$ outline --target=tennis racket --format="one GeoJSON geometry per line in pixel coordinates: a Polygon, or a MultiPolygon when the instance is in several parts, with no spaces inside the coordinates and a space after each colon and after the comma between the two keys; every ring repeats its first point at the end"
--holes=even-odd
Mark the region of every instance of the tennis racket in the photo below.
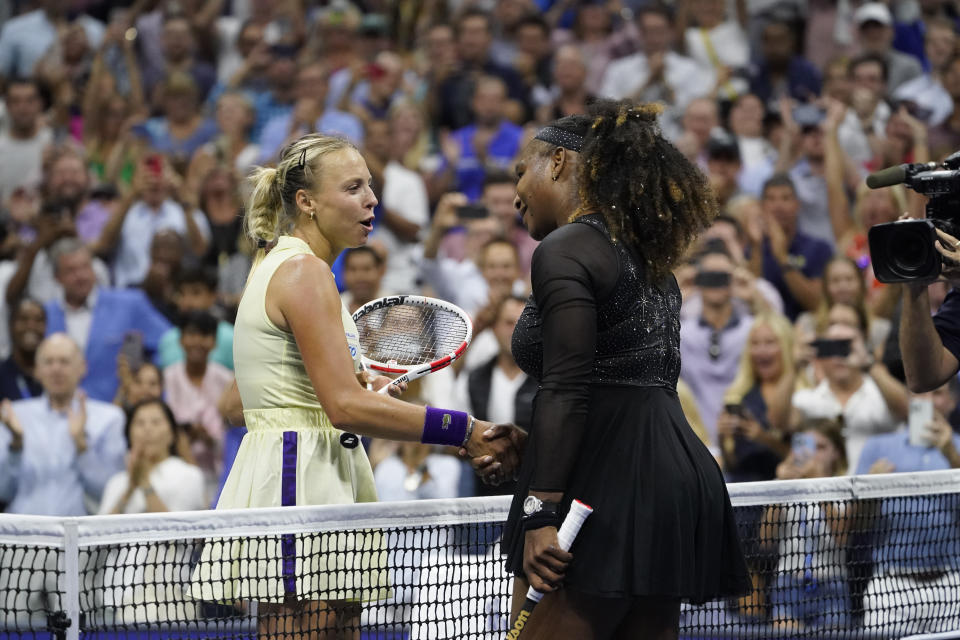
{"type": "MultiPolygon", "coordinates": [[[[573,500],[570,509],[563,522],[558,532],[558,541],[560,548],[564,551],[569,551],[585,520],[594,511],[591,507],[578,500],[573,500]]],[[[515,640],[519,637],[536,605],[540,602],[544,594],[530,586],[524,603],[512,628],[506,636],[507,640],[515,640]]]]}
{"type": "MultiPolygon", "coordinates": [[[[457,306],[442,300],[422,296],[400,295],[380,298],[363,305],[352,315],[358,329],[363,362],[365,366],[375,371],[395,377],[391,384],[396,385],[414,380],[450,365],[464,353],[472,338],[472,323],[468,315],[457,306]]],[[[385,385],[378,392],[386,393],[390,385],[385,385]]]]}

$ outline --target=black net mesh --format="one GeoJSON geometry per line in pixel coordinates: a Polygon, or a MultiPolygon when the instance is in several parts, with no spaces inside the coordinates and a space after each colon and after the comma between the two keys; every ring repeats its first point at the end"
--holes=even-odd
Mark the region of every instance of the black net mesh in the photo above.
{"type": "Polygon", "coordinates": [[[62,590],[63,579],[61,550],[44,546],[0,543],[0,637],[39,638],[53,638],[66,627],[62,590]]]}
{"type": "MultiPolygon", "coordinates": [[[[373,507],[357,515],[356,526],[341,526],[335,531],[309,533],[313,527],[260,527],[259,533],[210,537],[216,526],[197,536],[162,532],[163,520],[152,519],[148,530],[115,535],[106,542],[79,542],[79,585],[80,629],[86,638],[209,638],[500,639],[507,632],[512,580],[504,571],[499,542],[503,524],[495,518],[463,517],[457,525],[418,524],[417,504],[405,508],[402,526],[380,526],[373,507]]],[[[681,610],[681,638],[898,638],[960,629],[960,493],[861,499],[787,500],[735,508],[754,589],[741,597],[697,605],[685,603],[681,610]]],[[[54,637],[56,616],[64,610],[60,551],[23,545],[0,545],[0,638],[20,629],[24,637],[54,637]]],[[[317,529],[331,528],[310,512],[317,529]]],[[[453,513],[464,501],[448,501],[453,513]]]]}
{"type": "Polygon", "coordinates": [[[115,544],[95,548],[81,554],[81,606],[84,616],[83,629],[88,632],[159,630],[163,638],[178,630],[192,634],[201,631],[218,638],[248,638],[256,630],[260,637],[302,638],[323,629],[335,633],[330,637],[409,638],[489,638],[506,627],[510,585],[499,555],[498,524],[470,524],[453,526],[409,527],[320,533],[115,544]]]}
{"type": "Polygon", "coordinates": [[[456,313],[442,308],[409,304],[402,304],[375,309],[356,320],[361,348],[364,355],[371,360],[385,364],[393,362],[402,366],[412,366],[432,362],[450,354],[462,345],[467,336],[468,327],[463,317],[456,313]]]}

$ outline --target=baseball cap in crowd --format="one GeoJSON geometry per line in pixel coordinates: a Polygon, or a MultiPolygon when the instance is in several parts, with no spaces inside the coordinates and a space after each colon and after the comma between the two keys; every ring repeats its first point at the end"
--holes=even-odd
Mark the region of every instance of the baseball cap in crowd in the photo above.
{"type": "Polygon", "coordinates": [[[723,160],[727,160],[736,162],[740,162],[740,155],[739,144],[735,137],[722,131],[712,133],[706,145],[706,151],[708,159],[723,160]]]}
{"type": "Polygon", "coordinates": [[[854,14],[854,22],[859,27],[869,22],[876,22],[886,26],[891,26],[893,22],[891,13],[888,7],[884,4],[880,2],[867,2],[859,7],[854,14]]]}
{"type": "Polygon", "coordinates": [[[361,11],[353,3],[348,0],[333,0],[330,4],[319,10],[316,17],[318,26],[325,28],[340,29],[345,29],[349,31],[356,31],[359,27],[361,23],[363,15],[361,11]]]}
{"type": "Polygon", "coordinates": [[[385,36],[388,32],[389,25],[386,15],[375,13],[368,13],[363,15],[359,27],[359,31],[362,36],[375,37],[385,36]]]}

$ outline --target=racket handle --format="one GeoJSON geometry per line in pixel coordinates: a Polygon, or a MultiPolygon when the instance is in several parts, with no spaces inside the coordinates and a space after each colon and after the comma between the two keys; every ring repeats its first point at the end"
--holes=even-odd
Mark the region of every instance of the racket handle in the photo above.
{"type": "Polygon", "coordinates": [[[397,385],[403,382],[407,382],[411,380],[410,373],[404,374],[398,377],[392,381],[382,386],[378,391],[378,393],[385,394],[389,393],[389,387],[397,385]]]}
{"type": "MultiPolygon", "coordinates": [[[[562,551],[569,551],[587,517],[592,513],[593,509],[584,503],[578,500],[573,500],[569,510],[558,532],[558,542],[562,551]]],[[[543,597],[544,594],[531,587],[530,587],[527,594],[527,598],[535,602],[539,602],[543,597]]]]}

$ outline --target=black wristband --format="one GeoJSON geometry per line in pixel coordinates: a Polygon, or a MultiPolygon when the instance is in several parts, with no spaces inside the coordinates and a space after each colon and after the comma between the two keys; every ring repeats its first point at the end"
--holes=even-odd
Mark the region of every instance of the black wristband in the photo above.
{"type": "Polygon", "coordinates": [[[563,519],[559,512],[540,511],[531,515],[521,517],[521,526],[525,532],[546,527],[553,527],[559,529],[563,519]]]}

